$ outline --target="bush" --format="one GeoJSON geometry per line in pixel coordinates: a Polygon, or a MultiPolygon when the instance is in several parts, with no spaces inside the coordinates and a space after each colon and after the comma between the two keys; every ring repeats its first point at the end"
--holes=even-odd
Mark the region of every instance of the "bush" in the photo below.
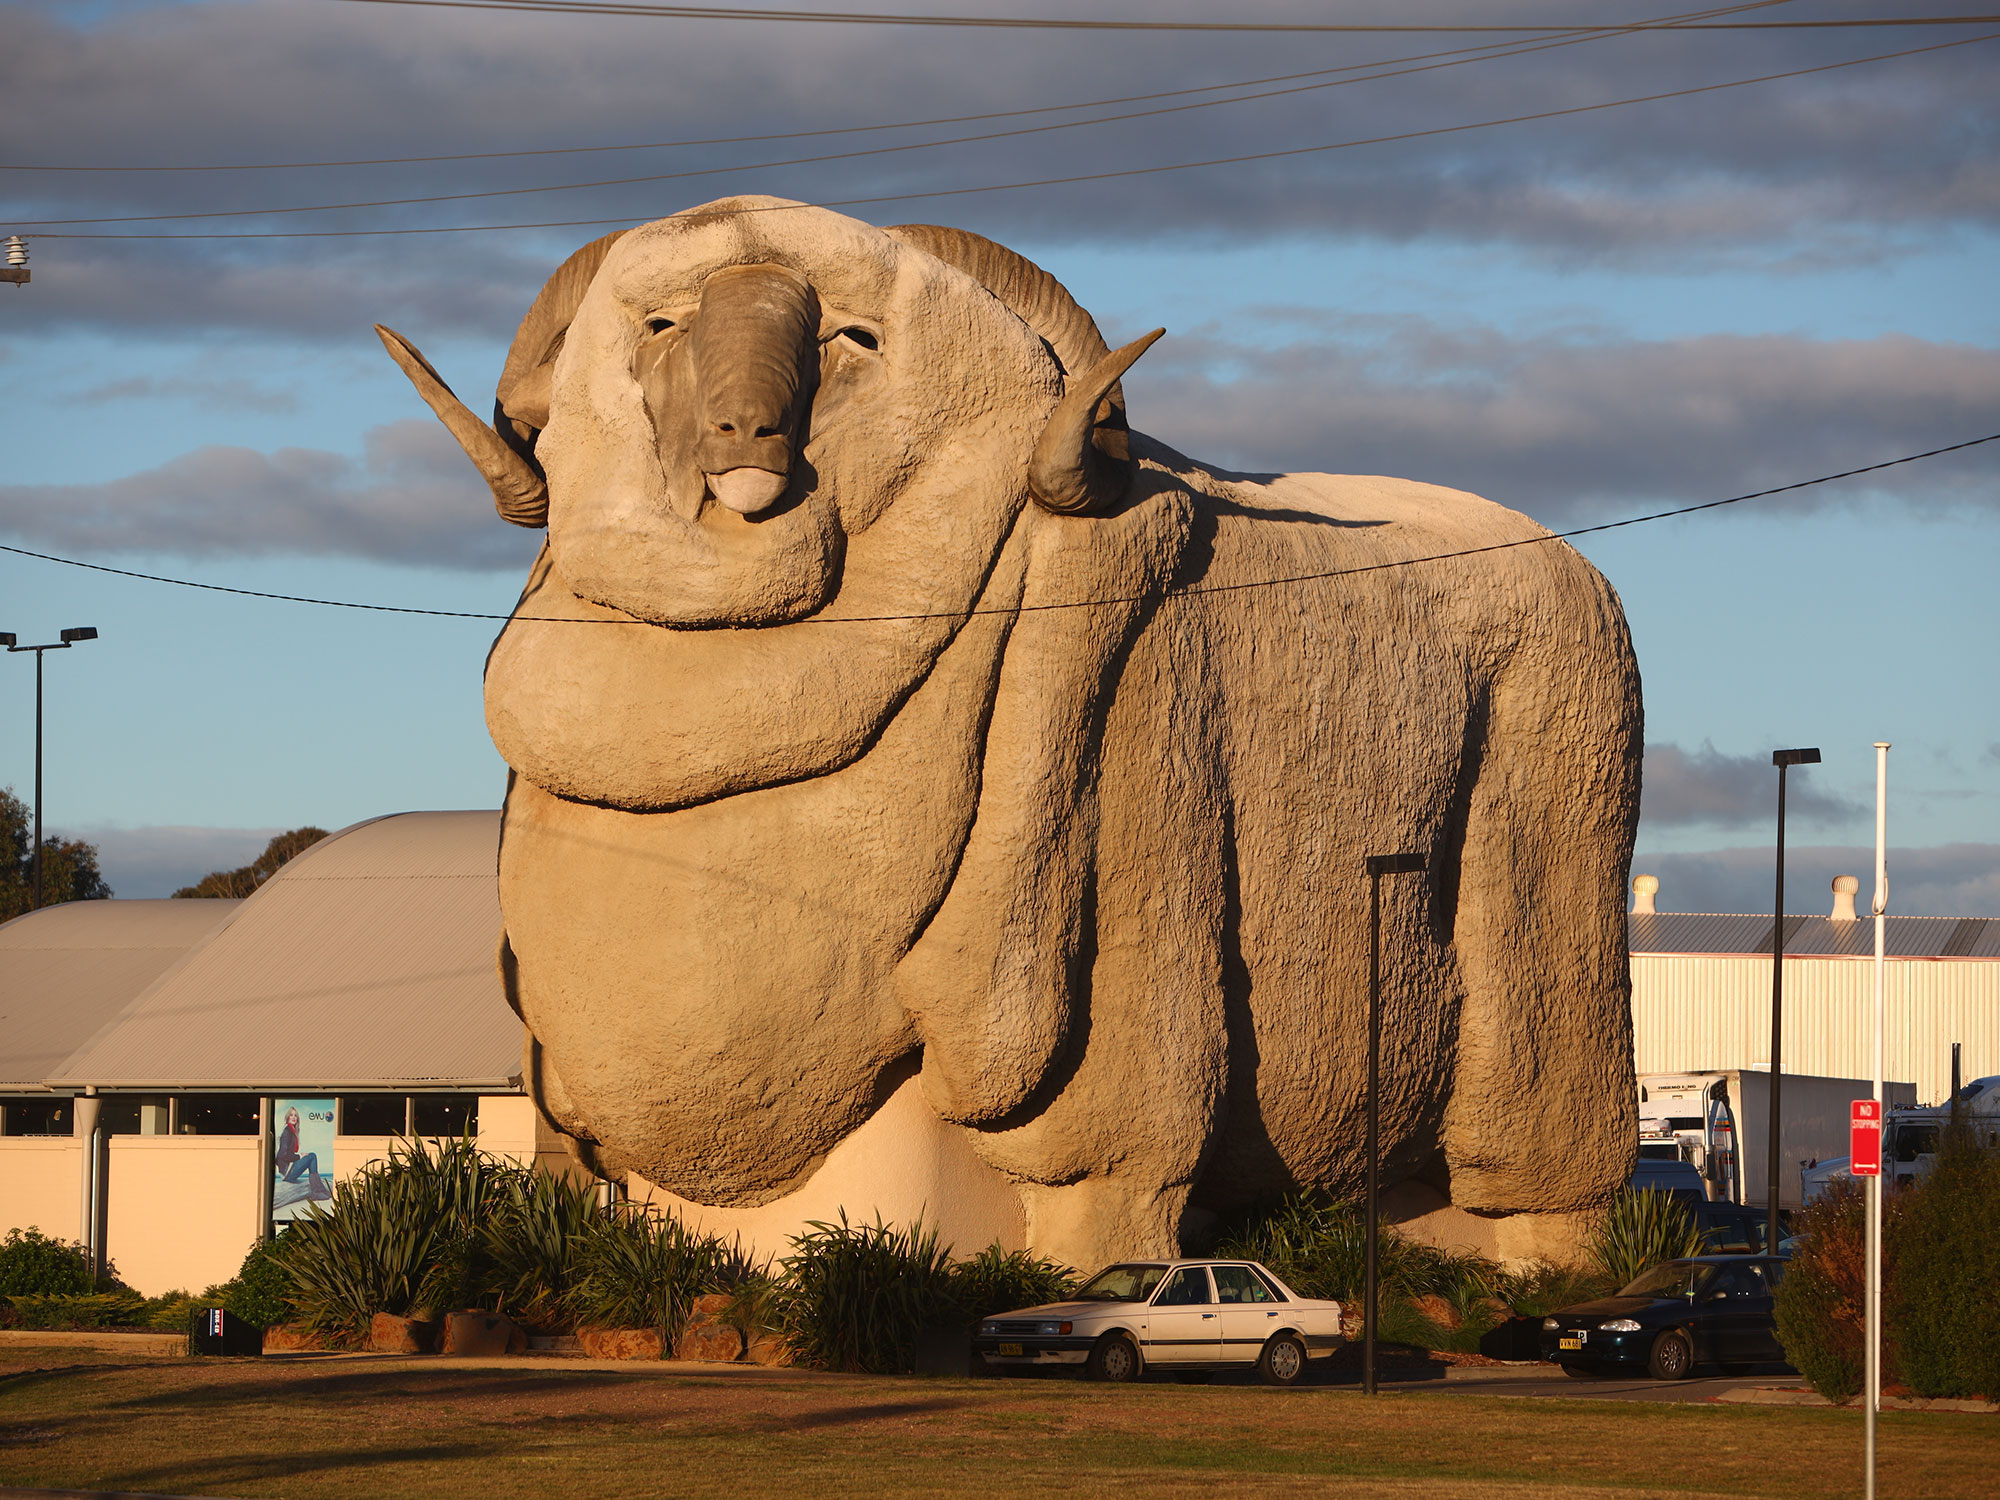
{"type": "Polygon", "coordinates": [[[1866,1215],[1864,1194],[1859,1182],[1836,1182],[1822,1198],[1799,1213],[1793,1227],[1798,1240],[1774,1301],[1778,1338],[1788,1360],[1820,1395],[1840,1403],[1860,1392],[1865,1376],[1866,1215]]]}
{"type": "Polygon", "coordinates": [[[475,1279],[496,1308],[525,1323],[553,1332],[571,1326],[572,1317],[568,1302],[580,1249],[600,1216],[596,1184],[538,1170],[503,1180],[478,1235],[475,1279]]]}
{"type": "Polygon", "coordinates": [[[1886,1235],[1885,1317],[1901,1381],[1924,1397],[2000,1396],[2000,1153],[1981,1149],[1963,1124],[1955,1122],[1943,1133],[1934,1170],[1923,1180],[1897,1195],[1893,1233],[1886,1235]]]}
{"type": "Polygon", "coordinates": [[[873,1373],[906,1373],[913,1369],[919,1331],[956,1322],[964,1315],[956,1297],[948,1247],[940,1246],[936,1231],[918,1222],[904,1230],[883,1224],[849,1225],[843,1212],[837,1224],[816,1222],[792,1241],[793,1253],[784,1260],[777,1300],[782,1326],[799,1359],[819,1367],[873,1373]]]}
{"type": "Polygon", "coordinates": [[[692,1232],[674,1215],[656,1215],[634,1205],[622,1205],[610,1214],[597,1214],[575,1248],[576,1281],[566,1300],[569,1310],[585,1327],[657,1329],[669,1351],[683,1330],[695,1298],[723,1289],[738,1267],[732,1246],[715,1237],[692,1232]]]}
{"type": "Polygon", "coordinates": [[[1606,1295],[1616,1289],[1602,1271],[1594,1268],[1568,1267],[1537,1261],[1500,1278],[1496,1291],[1518,1317],[1541,1318],[1559,1309],[1606,1295]]]}
{"type": "Polygon", "coordinates": [[[1672,1193],[1650,1190],[1621,1190],[1604,1218],[1592,1246],[1592,1259],[1597,1269],[1617,1287],[1622,1287],[1660,1262],[1702,1254],[1705,1246],[1692,1214],[1672,1193]]]}
{"type": "Polygon", "coordinates": [[[1007,1252],[996,1242],[978,1255],[953,1267],[950,1290],[960,1318],[971,1324],[997,1313],[1062,1301],[1072,1293],[1079,1281],[1076,1273],[1068,1267],[1025,1250],[1007,1252]]]}
{"type": "Polygon", "coordinates": [[[83,1330],[120,1328],[144,1325],[148,1308],[147,1300],[128,1290],[97,1293],[37,1295],[19,1293],[8,1298],[11,1325],[18,1328],[40,1330],[83,1330]]]}
{"type": "Polygon", "coordinates": [[[220,1305],[240,1319],[260,1328],[271,1328],[292,1320],[296,1314],[292,1280],[284,1262],[285,1242],[282,1238],[255,1245],[244,1259],[235,1278],[221,1286],[209,1289],[202,1299],[189,1299],[208,1306],[220,1305]]]}
{"type": "Polygon", "coordinates": [[[96,1288],[96,1278],[87,1246],[51,1238],[32,1227],[11,1229],[0,1246],[0,1295],[71,1296],[92,1293],[96,1288]]]}

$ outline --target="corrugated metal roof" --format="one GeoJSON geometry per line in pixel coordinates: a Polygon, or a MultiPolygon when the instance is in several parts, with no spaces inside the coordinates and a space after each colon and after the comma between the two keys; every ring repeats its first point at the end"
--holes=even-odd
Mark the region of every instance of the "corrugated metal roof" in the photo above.
{"type": "MultiPolygon", "coordinates": [[[[1771,915],[1680,913],[1630,914],[1628,920],[1629,945],[1634,953],[1768,954],[1771,950],[1772,920],[1771,915]]],[[[2000,921],[1976,918],[1890,916],[1886,919],[1885,952],[1889,957],[2000,959],[2000,921]]],[[[1865,915],[1854,921],[1836,921],[1826,916],[1787,916],[1784,952],[1802,956],[1873,957],[1873,918],[1865,915]]]]}
{"type": "Polygon", "coordinates": [[[405,813],[350,826],[294,859],[237,910],[229,921],[49,1076],[51,1084],[133,1088],[346,1088],[442,1085],[501,1087],[518,1077],[522,1032],[498,985],[494,956],[501,925],[496,876],[500,814],[496,811],[405,813]]]}
{"type": "Polygon", "coordinates": [[[173,964],[242,904],[236,900],[84,900],[61,904],[0,924],[0,1089],[35,1088],[173,964]]]}

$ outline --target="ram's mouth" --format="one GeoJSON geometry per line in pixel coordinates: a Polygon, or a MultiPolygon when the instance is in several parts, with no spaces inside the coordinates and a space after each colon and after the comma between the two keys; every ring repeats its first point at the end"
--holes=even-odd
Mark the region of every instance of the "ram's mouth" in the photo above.
{"type": "Polygon", "coordinates": [[[708,493],[724,507],[742,516],[753,517],[768,511],[784,493],[789,481],[789,475],[753,467],[744,466],[705,476],[708,493]]]}

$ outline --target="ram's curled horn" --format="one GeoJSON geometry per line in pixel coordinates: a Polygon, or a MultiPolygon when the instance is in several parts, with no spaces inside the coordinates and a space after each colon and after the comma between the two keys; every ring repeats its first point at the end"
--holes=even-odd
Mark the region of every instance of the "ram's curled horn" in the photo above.
{"type": "MultiPolygon", "coordinates": [[[[1130,366],[1166,331],[1161,327],[1102,357],[1087,371],[1073,379],[1038,439],[1029,465],[1029,487],[1034,499],[1047,510],[1063,514],[1086,514],[1108,510],[1123,498],[1131,482],[1133,463],[1123,441],[1116,446],[1125,451],[1109,452],[1097,417],[1100,404],[1130,366]]],[[[1114,434],[1119,440],[1126,436],[1122,428],[1114,434]]]]}
{"type": "Polygon", "coordinates": [[[595,239],[572,254],[547,280],[517,329],[498,383],[494,426],[505,441],[524,457],[531,456],[536,438],[549,421],[550,386],[553,364],[580,304],[611,249],[628,231],[620,230],[595,239]]]}
{"type": "Polygon", "coordinates": [[[1068,393],[1038,445],[1030,480],[1037,501],[1050,510],[1078,514],[1111,507],[1126,493],[1133,472],[1120,376],[1159,333],[1112,354],[1091,316],[1054,276],[1012,250],[967,231],[931,225],[902,225],[885,232],[961,270],[976,279],[1045,341],[1065,374],[1068,393]],[[1073,407],[1086,387],[1096,392],[1089,402],[1073,407]]]}
{"type": "Polygon", "coordinates": [[[547,521],[548,496],[545,478],[537,468],[494,430],[468,410],[413,345],[392,330],[378,323],[375,328],[390,356],[406,374],[422,398],[453,435],[490,486],[499,515],[511,523],[527,527],[542,527],[547,521]]]}

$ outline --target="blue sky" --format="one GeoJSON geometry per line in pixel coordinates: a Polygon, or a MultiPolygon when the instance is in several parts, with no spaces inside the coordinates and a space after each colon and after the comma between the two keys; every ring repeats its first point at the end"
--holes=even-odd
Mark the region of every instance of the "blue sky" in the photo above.
{"type": "MultiPolygon", "coordinates": [[[[1246,467],[1395,473],[1476,490],[1560,528],[1700,502],[2000,431],[2000,177],[1990,79],[1997,41],[1719,93],[1397,144],[1062,188],[857,207],[872,222],[954,222],[1006,242],[1058,274],[1116,340],[1163,322],[1171,334],[1126,381],[1135,424],[1196,455],[1246,467]]],[[[370,322],[398,326],[478,408],[539,279],[595,230],[252,241],[67,239],[69,234],[412,227],[606,216],[634,222],[736,190],[820,199],[960,187],[1339,141],[1682,88],[1934,43],[1937,35],[1806,33],[1619,38],[1216,109],[805,168],[750,170],[741,163],[918,138],[926,131],[497,161],[225,173],[0,172],[0,230],[29,236],[35,283],[0,291],[0,542],[114,566],[272,592],[504,614],[529,550],[378,349],[370,322]],[[440,205],[150,224],[129,217],[478,191],[720,166],[738,168],[695,180],[440,205]]],[[[205,165],[623,144],[812,130],[1194,88],[1466,45],[1432,38],[1143,39],[455,14],[305,0],[295,4],[1,5],[0,93],[12,101],[0,166],[205,165]]],[[[1899,910],[2000,916],[2000,706],[1993,691],[2000,445],[1749,506],[1579,539],[1625,599],[1645,679],[1650,749],[1640,865],[1663,873],[1663,909],[1754,909],[1768,901],[1772,747],[1820,744],[1827,765],[1795,782],[1802,911],[1872,835],[1872,740],[1891,739],[1899,910]]],[[[103,639],[49,659],[48,821],[98,840],[119,894],[150,895],[252,855],[271,830],[413,808],[495,805],[504,773],[481,724],[478,676],[492,624],[305,607],[174,588],[0,555],[0,628],[37,640],[93,623],[103,639]]],[[[31,662],[10,657],[0,684],[0,783],[29,789],[31,662]]],[[[1398,6],[1398,18],[1570,21],[1603,7],[1440,4],[1398,6]]],[[[1764,15],[1896,15],[1897,7],[1787,3],[1764,15]]],[[[1273,1],[1259,15],[1327,12],[1273,1]]]]}

